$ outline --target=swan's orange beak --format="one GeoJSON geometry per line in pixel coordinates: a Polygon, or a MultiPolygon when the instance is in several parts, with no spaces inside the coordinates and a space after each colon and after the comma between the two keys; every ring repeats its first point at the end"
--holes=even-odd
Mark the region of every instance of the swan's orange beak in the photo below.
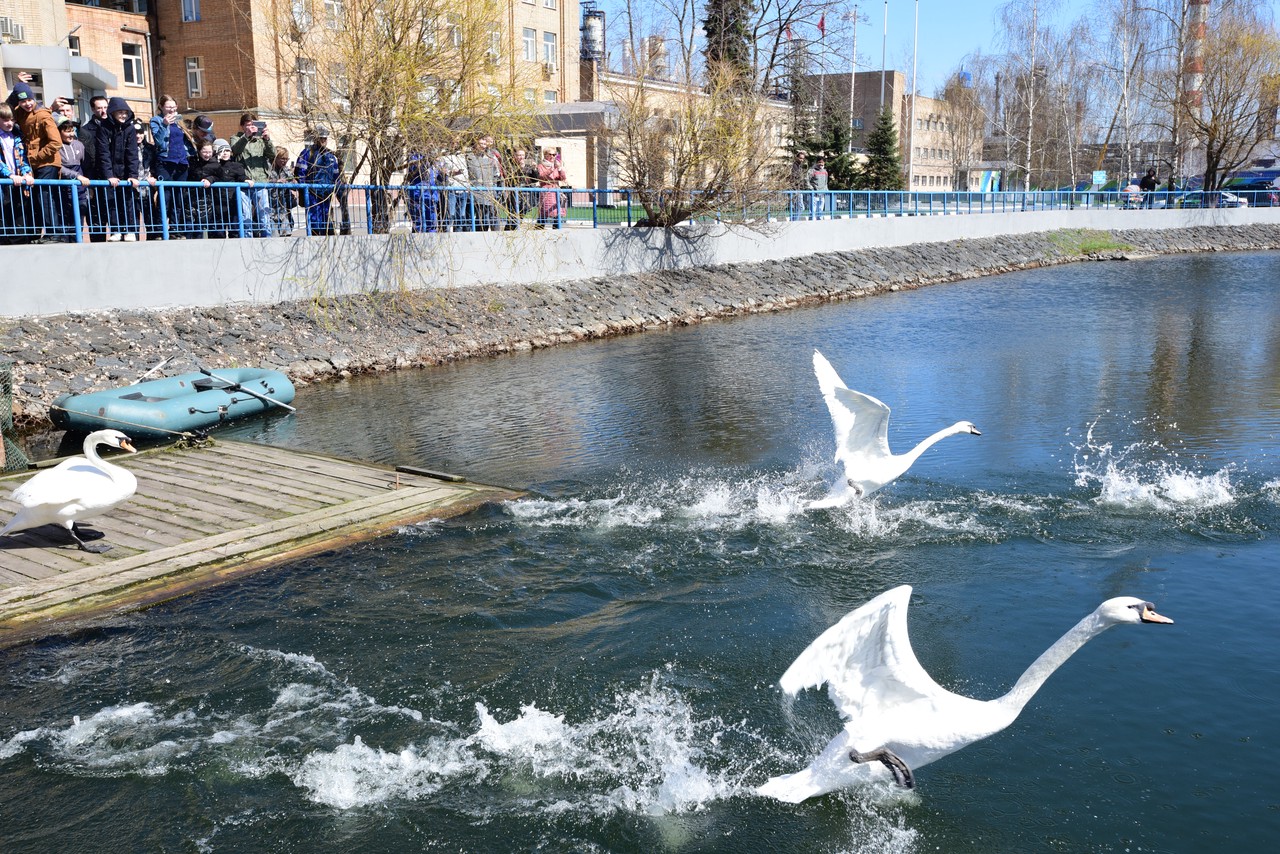
{"type": "Polygon", "coordinates": [[[137,453],[136,448],[127,440],[122,440],[119,445],[120,448],[130,453],[137,453]]]}
{"type": "Polygon", "coordinates": [[[1173,620],[1157,613],[1149,604],[1142,609],[1140,617],[1142,622],[1150,623],[1173,624],[1173,620]]]}

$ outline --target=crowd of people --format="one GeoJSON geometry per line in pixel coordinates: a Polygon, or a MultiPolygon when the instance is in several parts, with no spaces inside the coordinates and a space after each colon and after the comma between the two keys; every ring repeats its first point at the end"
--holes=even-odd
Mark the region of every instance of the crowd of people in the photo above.
{"type": "MultiPolygon", "coordinates": [[[[329,130],[320,124],[311,129],[310,142],[290,165],[290,150],[274,142],[268,125],[251,112],[241,115],[238,131],[228,140],[215,137],[213,120],[204,115],[184,120],[173,97],[161,96],[158,114],[144,123],[121,97],[90,99],[91,114],[83,124],[76,121],[74,101],[57,97],[47,107],[39,103],[27,83],[19,83],[0,107],[0,244],[75,242],[83,234],[92,242],[130,242],[161,237],[180,239],[291,235],[300,227],[313,236],[350,233],[349,184],[338,155],[328,146],[329,130]],[[50,178],[75,184],[35,184],[50,178]],[[305,211],[302,224],[294,216],[299,206],[305,211]]],[[[512,229],[533,212],[539,227],[561,227],[567,203],[561,190],[565,177],[559,149],[545,149],[536,161],[519,148],[500,154],[491,136],[477,136],[465,150],[459,137],[449,150],[411,152],[404,166],[403,186],[384,200],[389,207],[403,200],[414,232],[470,231],[512,229]]]]}

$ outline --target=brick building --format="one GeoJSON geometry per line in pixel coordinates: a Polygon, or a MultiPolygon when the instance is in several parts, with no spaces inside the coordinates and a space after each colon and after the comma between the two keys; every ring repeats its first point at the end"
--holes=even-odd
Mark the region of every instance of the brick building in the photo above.
{"type": "Polygon", "coordinates": [[[88,115],[88,101],[93,95],[123,96],[137,114],[147,119],[152,113],[153,93],[154,45],[145,0],[97,0],[93,6],[81,0],[0,0],[0,68],[7,93],[17,81],[19,71],[32,75],[31,87],[39,100],[50,101],[57,96],[72,97],[77,103],[81,120],[88,115]]]}

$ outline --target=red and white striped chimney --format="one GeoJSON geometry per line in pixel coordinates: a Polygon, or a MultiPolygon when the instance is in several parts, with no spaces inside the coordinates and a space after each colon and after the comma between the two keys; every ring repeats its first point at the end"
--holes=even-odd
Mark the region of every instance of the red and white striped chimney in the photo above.
{"type": "Polygon", "coordinates": [[[1188,0],[1188,27],[1186,49],[1183,72],[1183,100],[1188,110],[1199,112],[1203,104],[1202,91],[1205,65],[1204,56],[1210,0],[1188,0]]]}

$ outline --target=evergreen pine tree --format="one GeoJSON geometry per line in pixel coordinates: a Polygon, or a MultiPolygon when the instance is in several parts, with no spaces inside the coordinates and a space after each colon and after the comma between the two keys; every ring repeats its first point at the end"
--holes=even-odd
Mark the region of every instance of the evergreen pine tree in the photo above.
{"type": "Polygon", "coordinates": [[[891,111],[886,109],[881,114],[874,128],[867,138],[867,160],[858,171],[855,179],[858,189],[879,190],[905,190],[905,184],[900,157],[897,132],[891,111]]]}
{"type": "Polygon", "coordinates": [[[705,55],[709,64],[723,64],[731,68],[740,80],[749,81],[752,77],[751,60],[751,23],[756,0],[707,0],[703,27],[706,38],[705,55]]]}

